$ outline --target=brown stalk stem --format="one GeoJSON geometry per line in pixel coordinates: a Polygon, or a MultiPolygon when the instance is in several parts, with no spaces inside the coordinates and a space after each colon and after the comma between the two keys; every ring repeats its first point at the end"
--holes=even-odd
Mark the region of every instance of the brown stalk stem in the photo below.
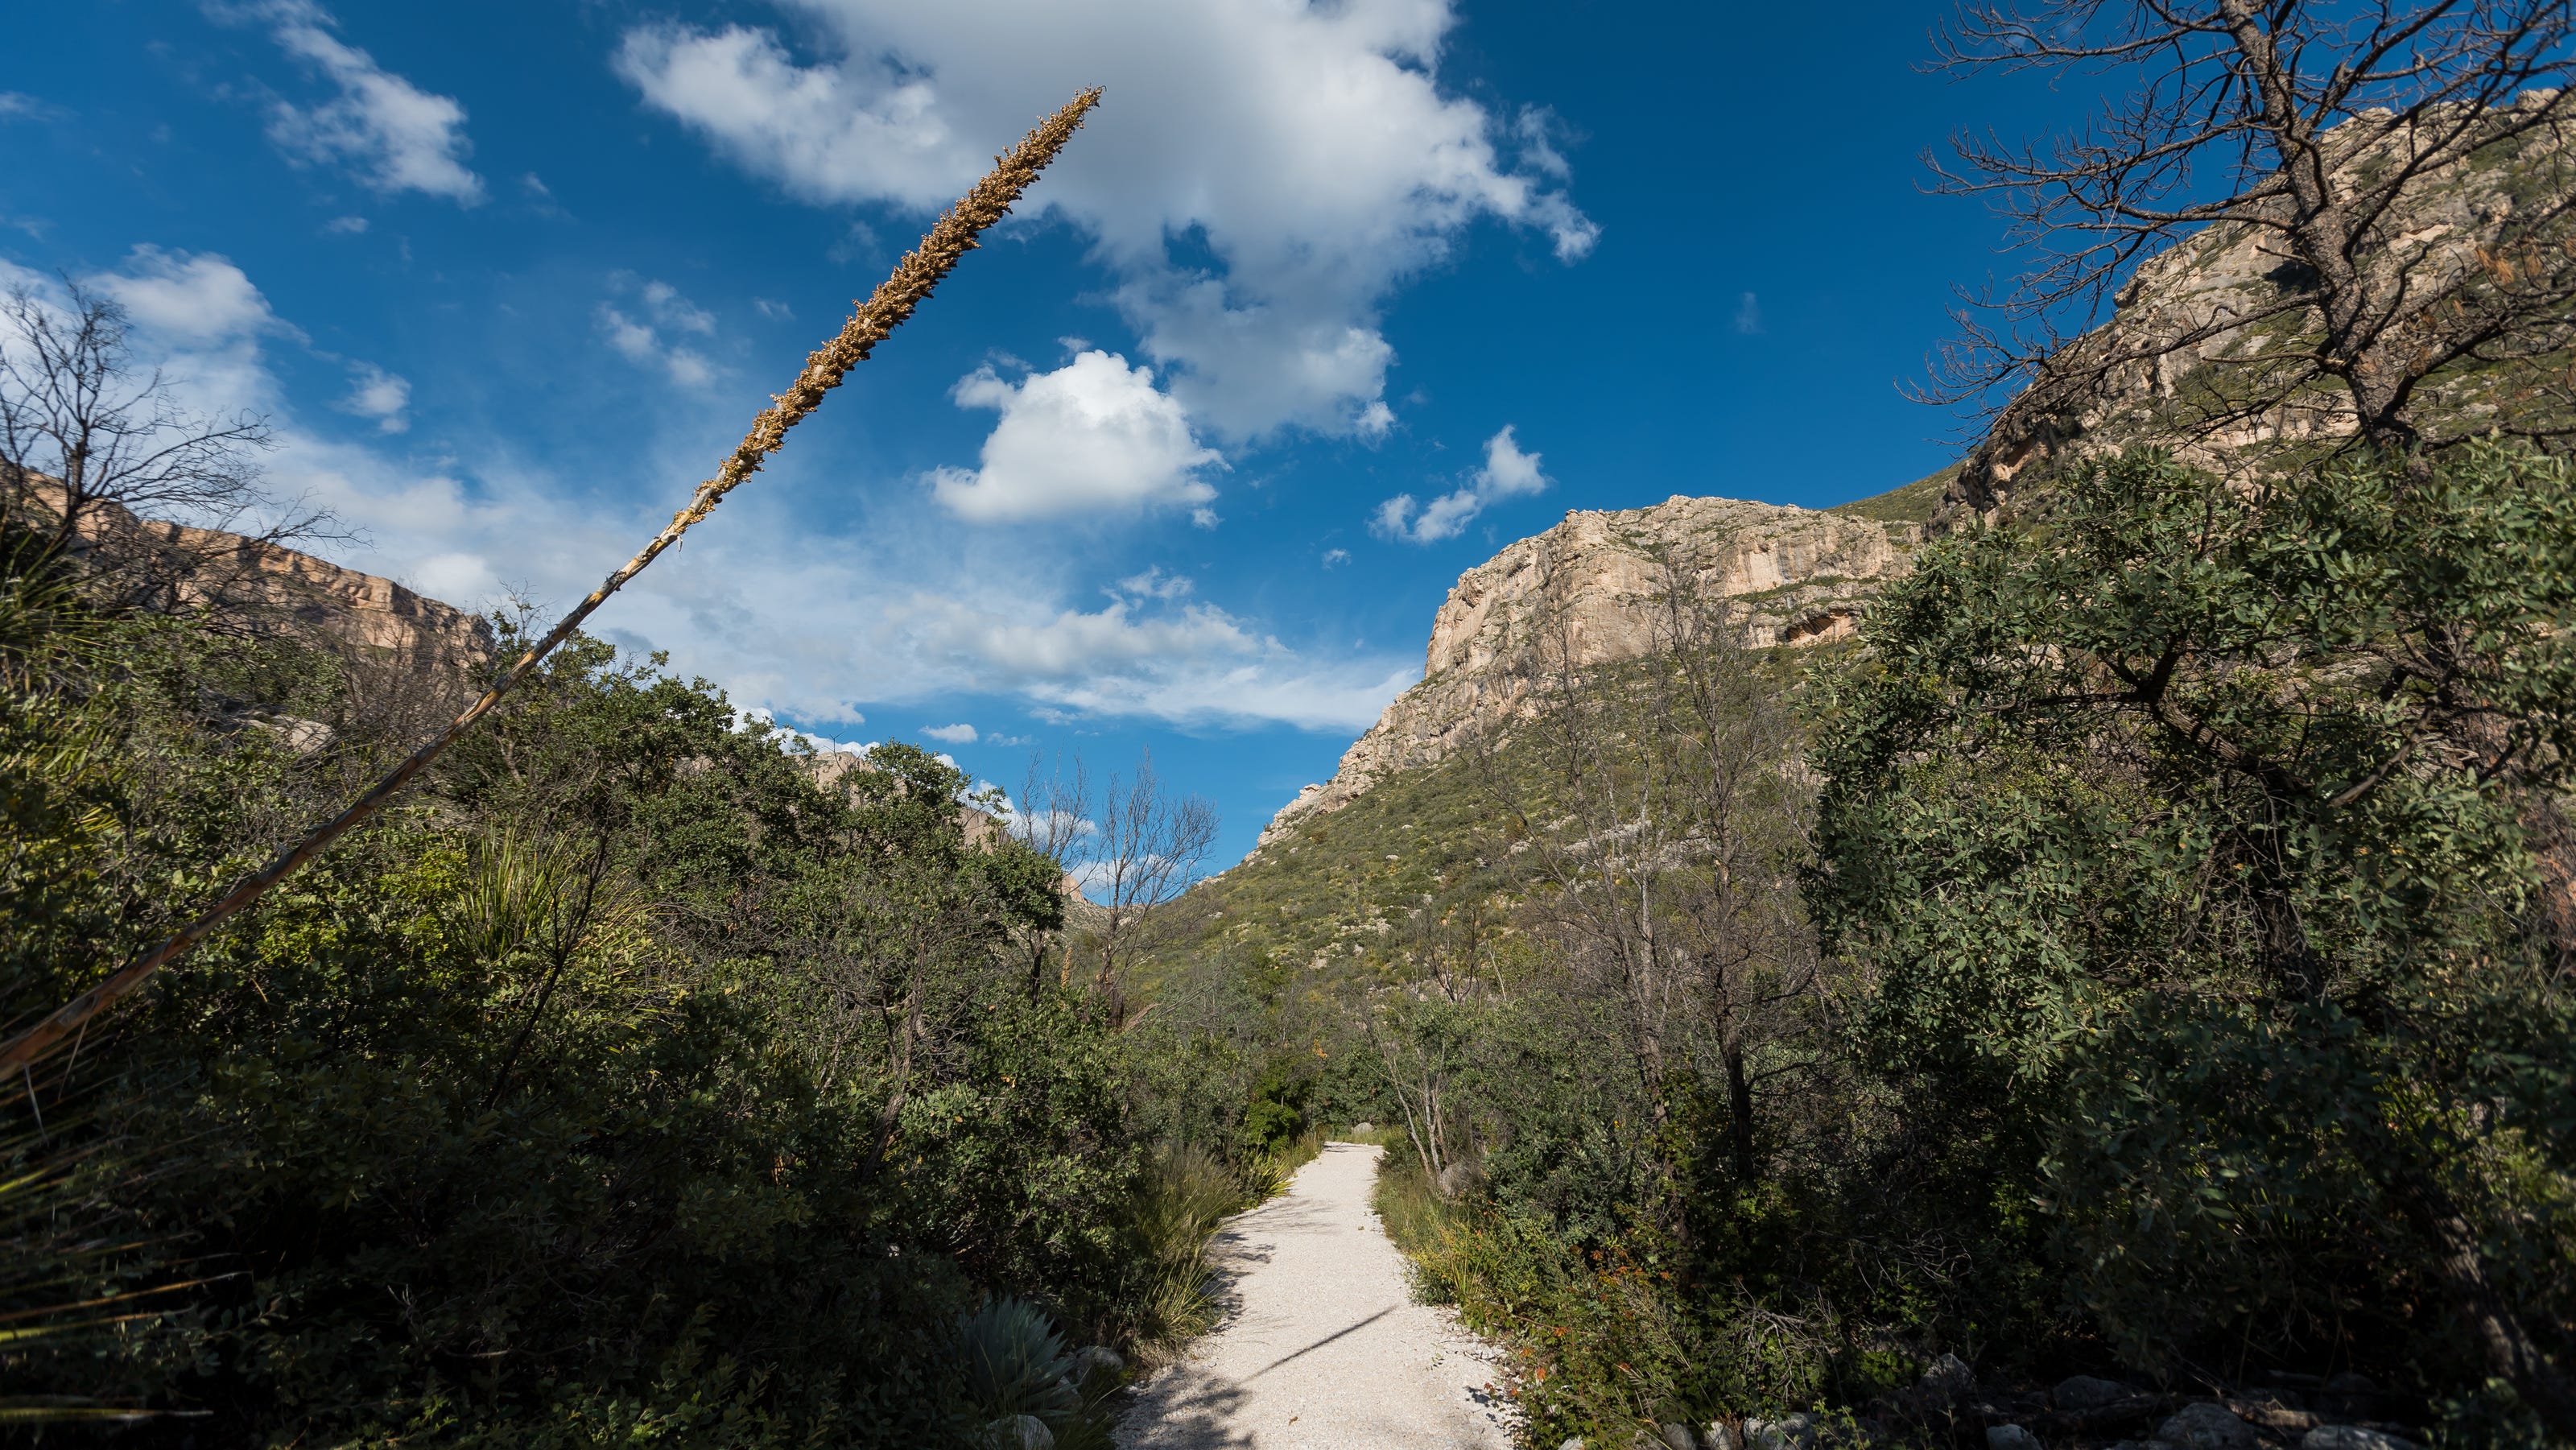
{"type": "Polygon", "coordinates": [[[813,352],[792,386],[757,416],[745,438],[667,526],[512,663],[473,704],[342,811],[237,883],[202,915],[0,1047],[0,1080],[25,1070],[115,1001],[124,997],[379,809],[503,699],[615,592],[655,560],[783,445],[787,431],[815,411],[827,393],[913,312],[1057,155],[1102,95],[1096,86],[1079,94],[1003,156],[978,184],[940,217],[915,251],[909,252],[833,338],[813,352]]]}

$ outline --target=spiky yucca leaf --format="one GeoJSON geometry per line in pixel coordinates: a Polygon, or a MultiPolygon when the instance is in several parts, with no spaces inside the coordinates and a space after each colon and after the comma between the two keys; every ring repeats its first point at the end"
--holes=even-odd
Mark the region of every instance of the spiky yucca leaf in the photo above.
{"type": "Polygon", "coordinates": [[[956,1339],[968,1399],[983,1416],[997,1420],[1028,1413],[1053,1425],[1080,1410],[1080,1395],[1066,1382],[1074,1367],[1062,1335],[1042,1309],[1013,1296],[998,1295],[959,1320],[956,1339]]]}

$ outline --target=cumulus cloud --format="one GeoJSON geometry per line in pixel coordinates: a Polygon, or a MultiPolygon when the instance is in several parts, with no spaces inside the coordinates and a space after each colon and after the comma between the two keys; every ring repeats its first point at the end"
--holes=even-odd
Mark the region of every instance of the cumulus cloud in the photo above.
{"type": "Polygon", "coordinates": [[[941,726],[922,727],[918,733],[925,737],[951,745],[965,745],[977,743],[979,732],[970,722],[941,726]]]}
{"type": "Polygon", "coordinates": [[[1538,231],[1567,262],[1587,254],[1598,233],[1561,189],[1568,169],[1545,112],[1504,116],[1443,86],[1439,67],[1454,0],[1352,0],[1338,5],[1209,5],[1200,0],[1145,0],[1104,10],[1035,0],[774,0],[824,51],[801,57],[771,28],[646,23],[627,30],[613,64],[649,104],[697,131],[737,164],[817,203],[877,202],[924,210],[946,203],[984,170],[993,151],[1028,127],[1032,102],[1100,82],[1108,100],[1032,200],[1083,227],[1117,278],[1112,294],[1181,403],[1222,438],[1251,439],[1287,425],[1367,437],[1392,425],[1383,387],[1394,353],[1379,329],[1379,306],[1401,281],[1441,259],[1470,224],[1489,218],[1538,231]]]}
{"type": "Polygon", "coordinates": [[[1000,417],[982,448],[979,469],[941,468],[930,476],[934,497],[951,513],[974,522],[997,522],[1130,512],[1160,505],[1203,506],[1216,496],[1200,470],[1223,465],[1220,453],[1199,444],[1179,403],[1157,387],[1151,369],[1094,349],[1081,353],[1064,367],[1010,384],[987,366],[961,380],[951,394],[960,406],[998,409],[1000,417]]]}
{"type": "Polygon", "coordinates": [[[268,136],[292,161],[348,165],[365,185],[385,193],[416,191],[471,206],[485,199],[484,182],[464,164],[472,149],[465,132],[466,111],[454,98],[423,91],[401,76],[383,69],[366,51],[348,45],[335,34],[337,20],[313,0],[262,0],[254,4],[209,7],[221,18],[266,25],[280,48],[338,88],[335,98],[306,108],[278,98],[270,107],[268,136]]]}
{"type": "Polygon", "coordinates": [[[1413,494],[1399,494],[1382,502],[1372,518],[1372,529],[1383,536],[1425,545],[1455,536],[1491,503],[1542,492],[1549,481],[1542,471],[1540,454],[1523,452],[1516,444],[1513,427],[1507,425],[1486,441],[1486,461],[1461,487],[1418,506],[1413,494]]]}
{"type": "Polygon", "coordinates": [[[337,405],[344,412],[376,420],[380,433],[393,434],[407,431],[409,424],[406,414],[411,392],[408,381],[369,363],[360,362],[351,366],[352,391],[337,405]]]}

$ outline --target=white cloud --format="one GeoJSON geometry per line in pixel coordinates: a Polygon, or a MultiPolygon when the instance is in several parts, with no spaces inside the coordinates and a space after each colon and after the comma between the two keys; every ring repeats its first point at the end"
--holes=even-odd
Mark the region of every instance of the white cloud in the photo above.
{"type": "MultiPolygon", "coordinates": [[[[957,527],[935,511],[900,512],[839,534],[815,528],[818,502],[846,503],[837,483],[803,477],[794,465],[770,473],[618,595],[593,626],[623,644],[671,650],[675,672],[711,676],[744,706],[774,710],[817,729],[857,728],[880,703],[928,712],[928,701],[968,694],[1014,698],[1031,717],[1060,721],[1108,717],[1211,726],[1277,723],[1355,733],[1419,674],[1414,661],[1390,655],[1291,647],[1256,623],[1202,600],[1186,578],[1155,568],[1116,579],[1098,608],[1079,602],[1102,583],[1058,534],[999,534],[957,527]]],[[[256,410],[271,417],[278,447],[264,461],[275,491],[330,509],[371,542],[322,544],[316,552],[472,610],[498,604],[507,589],[559,604],[579,597],[667,518],[673,497],[604,500],[586,474],[560,477],[487,438],[466,441],[467,457],[426,462],[371,439],[320,433],[301,424],[261,349],[298,336],[240,271],[221,259],[140,247],[117,273],[84,280],[132,294],[152,305],[156,325],[136,327],[142,363],[170,368],[181,403],[208,411],[256,410]]],[[[645,473],[690,478],[705,440],[694,428],[673,428],[668,458],[646,458],[645,473]]],[[[47,281],[0,260],[0,283],[47,281]]]]}
{"type": "Polygon", "coordinates": [[[265,298],[238,267],[221,255],[170,252],[148,244],[133,248],[121,270],[94,275],[84,280],[122,304],[133,321],[166,343],[179,346],[209,346],[251,337],[278,324],[265,298]]]}
{"type": "Polygon", "coordinates": [[[1733,322],[1734,331],[1740,335],[1759,335],[1763,329],[1763,321],[1757,294],[1751,291],[1740,293],[1739,303],[1733,322]]]}
{"type": "MultiPolygon", "coordinates": [[[[881,742],[861,742],[853,740],[839,740],[819,734],[803,731],[778,723],[772,710],[761,705],[735,708],[734,729],[747,730],[757,727],[765,728],[773,737],[801,742],[819,755],[846,753],[865,756],[881,742]]],[[[864,724],[864,717],[851,713],[845,723],[864,724]]]]}
{"type": "Polygon", "coordinates": [[[1028,203],[1067,216],[1091,235],[1147,357],[1171,371],[1170,392],[1222,438],[1253,438],[1287,425],[1370,436],[1394,421],[1381,396],[1394,353],[1379,329],[1378,308],[1397,284],[1440,259],[1470,224],[1489,217],[1544,233],[1562,260],[1583,257],[1598,234],[1559,188],[1568,168],[1543,112],[1506,118],[1441,85],[1441,44],[1456,20],[1452,0],[1350,0],[1332,5],[1146,0],[1114,7],[1068,6],[1049,0],[774,0],[828,42],[830,54],[799,58],[772,29],[645,24],[627,30],[614,65],[650,104],[698,131],[738,164],[815,203],[877,202],[926,211],[958,195],[1035,116],[1086,83],[1106,87],[1105,104],[1028,203]]]}
{"type": "Polygon", "coordinates": [[[1007,686],[1027,699],[1081,714],[1157,719],[1179,723],[1275,721],[1312,729],[1359,729],[1374,721],[1386,702],[1419,677],[1417,669],[1391,660],[1309,661],[1222,610],[1202,603],[1156,612],[1130,597],[1117,597],[1101,611],[1062,609],[1048,617],[987,601],[915,595],[905,622],[915,628],[928,661],[1007,686]]]}
{"type": "Polygon", "coordinates": [[[982,447],[979,469],[941,468],[930,477],[935,498],[951,513],[979,523],[1126,512],[1159,505],[1202,506],[1216,496],[1199,471],[1223,463],[1221,455],[1199,444],[1179,403],[1156,387],[1151,369],[1095,349],[1080,354],[1063,368],[1031,376],[1014,386],[987,366],[961,380],[952,394],[960,406],[997,408],[1001,416],[982,447]]]}
{"type": "Polygon", "coordinates": [[[410,397],[410,386],[407,380],[387,372],[373,364],[361,362],[351,365],[352,391],[337,405],[342,411],[376,420],[380,431],[388,435],[408,430],[409,422],[405,415],[410,397]]]}
{"type": "Polygon", "coordinates": [[[344,215],[332,219],[324,224],[322,231],[330,235],[361,235],[369,229],[369,218],[357,215],[344,215]]]}
{"type": "Polygon", "coordinates": [[[1177,600],[1188,596],[1195,591],[1195,582],[1186,576],[1169,575],[1159,566],[1153,566],[1142,573],[1121,579],[1111,592],[1113,598],[1121,594],[1142,599],[1177,600]]]}
{"type": "Polygon", "coordinates": [[[1323,554],[1321,564],[1324,569],[1330,569],[1338,565],[1349,562],[1351,556],[1347,550],[1340,548],[1333,548],[1323,554]]]}
{"type": "Polygon", "coordinates": [[[383,192],[417,191],[471,206],[484,199],[484,181],[464,164],[472,149],[464,130],[466,112],[454,98],[423,91],[401,76],[384,70],[366,51],[347,45],[333,33],[338,22],[314,0],[262,0],[239,7],[209,6],[221,18],[266,24],[279,47],[339,88],[337,97],[306,109],[279,98],[271,104],[268,135],[293,160],[316,163],[347,162],[365,185],[383,192]]]}
{"type": "Polygon", "coordinates": [[[1507,425],[1486,441],[1486,461],[1463,486],[1419,508],[1412,494],[1400,494],[1384,501],[1372,516],[1372,530],[1387,537],[1424,545],[1456,536],[1492,502],[1543,492],[1549,481],[1542,471],[1540,454],[1522,452],[1516,444],[1513,427],[1507,425]]]}
{"type": "Polygon", "coordinates": [[[704,355],[692,348],[663,341],[662,330],[713,336],[716,321],[711,314],[695,306],[669,284],[656,280],[647,281],[626,273],[614,273],[610,278],[611,290],[637,295],[645,318],[637,318],[611,303],[600,303],[595,314],[602,335],[619,354],[638,364],[662,369],[674,383],[687,388],[702,388],[714,379],[713,367],[704,355]]]}
{"type": "Polygon", "coordinates": [[[966,745],[976,743],[980,734],[971,723],[959,723],[945,726],[923,727],[917,732],[925,737],[952,745],[966,745]]]}
{"type": "Polygon", "coordinates": [[[12,91],[0,91],[0,120],[23,117],[32,120],[50,122],[68,119],[71,114],[68,110],[30,94],[12,91]]]}
{"type": "Polygon", "coordinates": [[[656,280],[646,282],[641,290],[645,305],[658,322],[676,329],[710,335],[715,331],[715,321],[712,315],[692,304],[668,283],[656,280]]]}

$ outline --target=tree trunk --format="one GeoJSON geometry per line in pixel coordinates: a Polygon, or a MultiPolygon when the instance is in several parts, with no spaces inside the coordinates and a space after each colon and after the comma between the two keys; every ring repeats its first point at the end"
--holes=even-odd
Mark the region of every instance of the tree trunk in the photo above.
{"type": "Polygon", "coordinates": [[[1739,1186],[1751,1186],[1756,1177],[1753,1101],[1740,1042],[1729,1041],[1723,1052],[1730,1106],[1729,1141],[1733,1171],[1739,1186]]]}
{"type": "Polygon", "coordinates": [[[2318,279],[2318,305],[2324,322],[2323,366],[2347,386],[2361,435],[2382,449],[2405,452],[2418,440],[2415,430],[2401,417],[2410,371],[2393,363],[2388,339],[2377,330],[2387,319],[2386,309],[2373,305],[2371,279],[2355,256],[2357,239],[2349,204],[2335,195],[2330,169],[2312,120],[2302,111],[2296,90],[2256,0],[2221,0],[2219,12],[2244,63],[2244,82],[2260,99],[2262,129],[2269,136],[2290,190],[2292,211],[2287,227],[2292,249],[2318,279]]]}
{"type": "Polygon", "coordinates": [[[882,1166],[898,1126],[901,1111],[908,1101],[908,1083],[914,1044],[920,1028],[924,973],[917,968],[909,986],[904,1015],[894,1042],[890,1065],[893,1082],[887,1102],[880,1112],[877,1130],[861,1174],[863,1179],[872,1179],[882,1166]]]}

